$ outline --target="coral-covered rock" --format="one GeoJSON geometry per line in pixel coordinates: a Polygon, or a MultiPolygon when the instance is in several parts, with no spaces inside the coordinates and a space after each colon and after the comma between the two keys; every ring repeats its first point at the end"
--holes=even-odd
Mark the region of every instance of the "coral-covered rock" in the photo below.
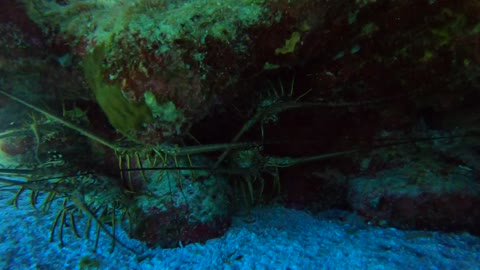
{"type": "MultiPolygon", "coordinates": [[[[134,198],[138,212],[134,226],[134,237],[142,240],[153,246],[161,246],[165,248],[169,248],[196,242],[202,242],[221,235],[230,227],[232,210],[232,191],[226,178],[218,175],[209,175],[208,171],[174,170],[168,170],[168,167],[179,166],[185,166],[189,163],[187,159],[179,159],[168,161],[167,168],[144,172],[143,176],[138,173],[130,173],[130,177],[125,174],[125,178],[131,177],[132,182],[144,176],[148,179],[143,181],[143,190],[134,198]]],[[[194,159],[195,164],[208,164],[207,160],[194,159]]],[[[156,165],[146,161],[143,165],[153,167],[156,165]]]]}
{"type": "Polygon", "coordinates": [[[166,1],[74,1],[68,4],[60,4],[50,1],[36,1],[24,0],[31,18],[40,25],[45,32],[53,33],[52,40],[64,40],[70,44],[72,54],[81,59],[86,79],[97,100],[113,126],[122,133],[146,142],[162,142],[185,134],[191,126],[208,114],[214,104],[227,103],[235,97],[256,94],[256,90],[246,85],[245,78],[253,78],[263,72],[297,64],[320,53],[317,33],[324,30],[325,22],[324,16],[330,8],[341,9],[343,5],[333,5],[326,1],[276,1],[271,3],[262,1],[224,1],[220,4],[211,0],[170,2],[166,1]]]}
{"type": "Polygon", "coordinates": [[[55,42],[68,44],[76,64],[81,61],[87,82],[110,122],[118,131],[141,141],[151,143],[165,142],[183,136],[216,106],[229,107],[233,98],[242,97],[249,101],[247,111],[254,111],[259,103],[253,102],[267,89],[256,81],[260,74],[272,74],[285,69],[299,69],[295,84],[309,93],[310,101],[354,100],[365,101],[381,98],[395,100],[390,107],[373,116],[366,115],[360,120],[369,121],[369,134],[375,134],[379,127],[402,128],[412,123],[415,109],[440,111],[461,105],[463,99],[454,91],[457,87],[477,79],[479,32],[476,17],[479,7],[477,2],[465,1],[456,4],[446,1],[321,1],[302,0],[298,1],[238,1],[230,0],[219,3],[210,0],[192,1],[73,1],[59,4],[54,1],[40,1],[24,0],[29,15],[55,42]]]}
{"type": "Polygon", "coordinates": [[[480,234],[480,211],[478,207],[480,200],[480,185],[474,171],[462,166],[448,168],[440,166],[432,162],[430,166],[411,164],[395,169],[380,172],[373,178],[364,177],[353,179],[350,184],[349,197],[352,208],[359,214],[374,224],[395,226],[406,229],[423,229],[453,231],[468,231],[476,234],[480,234]]]}
{"type": "Polygon", "coordinates": [[[206,114],[217,96],[237,82],[251,62],[247,59],[252,52],[254,43],[247,30],[254,26],[271,24],[274,18],[269,18],[266,8],[261,5],[248,1],[225,1],[220,5],[216,5],[209,1],[181,1],[177,3],[133,1],[85,1],[62,5],[45,1],[25,1],[31,17],[46,29],[55,28],[59,30],[56,36],[62,36],[73,44],[72,51],[81,56],[86,55],[83,65],[86,78],[100,105],[115,128],[126,135],[131,135],[146,142],[162,142],[166,139],[181,135],[188,130],[191,124],[200,119],[206,114]]]}

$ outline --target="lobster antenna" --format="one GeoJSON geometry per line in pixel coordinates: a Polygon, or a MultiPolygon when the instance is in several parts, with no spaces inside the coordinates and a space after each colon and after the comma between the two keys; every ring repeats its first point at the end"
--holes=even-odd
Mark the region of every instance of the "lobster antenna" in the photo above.
{"type": "Polygon", "coordinates": [[[33,110],[46,116],[46,117],[58,122],[71,129],[90,139],[110,148],[113,150],[118,150],[118,147],[102,138],[99,137],[73,124],[59,117],[40,108],[21,99],[17,97],[5,92],[0,89],[0,93],[19,103],[33,110]]]}

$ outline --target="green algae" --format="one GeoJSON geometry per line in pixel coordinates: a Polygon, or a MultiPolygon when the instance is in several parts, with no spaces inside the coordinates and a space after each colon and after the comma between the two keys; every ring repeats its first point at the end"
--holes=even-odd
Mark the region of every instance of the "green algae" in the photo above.
{"type": "Polygon", "coordinates": [[[103,79],[102,72],[102,62],[104,58],[104,50],[103,46],[97,46],[95,50],[84,58],[83,65],[84,74],[87,82],[94,94],[97,102],[106,115],[111,125],[123,134],[129,136],[132,132],[140,130],[144,125],[152,122],[153,120],[152,114],[148,106],[143,102],[137,102],[127,99],[123,93],[119,85],[109,84],[103,79]]]}

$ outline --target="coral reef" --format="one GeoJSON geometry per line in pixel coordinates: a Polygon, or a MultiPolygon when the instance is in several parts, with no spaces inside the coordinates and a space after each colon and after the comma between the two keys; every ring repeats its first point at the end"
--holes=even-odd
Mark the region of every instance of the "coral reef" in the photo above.
{"type": "Polygon", "coordinates": [[[0,119],[2,160],[6,170],[31,170],[25,183],[11,182],[22,190],[33,189],[32,193],[64,194],[64,209],[56,217],[61,232],[69,215],[87,215],[105,231],[119,223],[135,237],[153,246],[173,247],[215,237],[226,231],[237,208],[249,208],[272,200],[290,206],[318,211],[334,207],[353,210],[373,223],[402,227],[477,231],[480,218],[471,206],[478,203],[478,126],[480,25],[478,21],[479,1],[400,1],[224,0],[159,1],[147,0],[83,0],[53,1],[21,0],[22,5],[3,4],[0,36],[1,110],[7,117],[0,119]],[[32,184],[48,172],[64,176],[59,180],[49,179],[43,187],[32,184]],[[70,176],[84,171],[99,177],[86,178],[70,176]],[[10,113],[24,109],[10,99],[26,106],[24,114],[10,113]],[[463,210],[455,213],[445,203],[463,210]],[[458,171],[469,173],[460,177],[458,171]]]}

